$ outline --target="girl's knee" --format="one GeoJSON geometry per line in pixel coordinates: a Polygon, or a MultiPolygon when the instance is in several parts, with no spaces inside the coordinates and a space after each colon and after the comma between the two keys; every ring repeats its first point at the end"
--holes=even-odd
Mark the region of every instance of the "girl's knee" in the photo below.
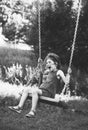
{"type": "Polygon", "coordinates": [[[29,93],[30,89],[29,88],[25,88],[23,93],[29,93]]]}
{"type": "Polygon", "coordinates": [[[38,94],[38,93],[37,89],[33,89],[32,93],[33,95],[38,94]]]}
{"type": "Polygon", "coordinates": [[[40,89],[36,88],[34,90],[33,88],[32,94],[36,94],[34,95],[38,94],[36,95],[42,95],[42,91],[40,89]]]}

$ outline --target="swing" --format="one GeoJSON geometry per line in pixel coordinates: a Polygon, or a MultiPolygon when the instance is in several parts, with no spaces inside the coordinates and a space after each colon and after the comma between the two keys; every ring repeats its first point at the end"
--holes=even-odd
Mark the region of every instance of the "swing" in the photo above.
{"type": "MultiPolygon", "coordinates": [[[[81,9],[81,0],[80,0],[79,5],[77,18],[75,30],[74,35],[72,47],[71,52],[70,60],[68,70],[66,75],[68,82],[66,82],[63,89],[61,93],[61,95],[64,95],[65,91],[68,89],[70,80],[71,67],[73,56],[75,45],[75,44],[77,33],[78,26],[80,13],[81,9]]],[[[65,103],[64,99],[63,101],[61,100],[57,100],[54,98],[53,98],[42,96],[39,97],[39,102],[41,102],[47,104],[56,106],[60,107],[64,109],[67,109],[68,107],[69,106],[65,103]]],[[[41,31],[40,16],[40,7],[39,0],[38,1],[38,17],[39,31],[39,57],[41,60],[41,31]]],[[[28,99],[32,99],[32,95],[30,95],[29,94],[28,99]]]]}

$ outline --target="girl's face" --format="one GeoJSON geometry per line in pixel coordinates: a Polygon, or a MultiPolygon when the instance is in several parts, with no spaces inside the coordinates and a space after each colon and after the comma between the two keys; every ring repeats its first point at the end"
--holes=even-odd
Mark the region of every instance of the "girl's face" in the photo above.
{"type": "Polygon", "coordinates": [[[47,59],[46,63],[46,67],[51,69],[52,70],[56,70],[57,68],[56,64],[55,63],[52,59],[48,58],[50,59],[47,59]]]}

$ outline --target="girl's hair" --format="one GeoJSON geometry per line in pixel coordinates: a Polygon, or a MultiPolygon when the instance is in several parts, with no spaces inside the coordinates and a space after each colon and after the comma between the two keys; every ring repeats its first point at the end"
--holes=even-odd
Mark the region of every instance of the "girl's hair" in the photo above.
{"type": "Polygon", "coordinates": [[[61,65],[60,58],[57,54],[53,53],[50,53],[46,56],[45,61],[46,63],[46,60],[50,58],[50,59],[56,63],[57,67],[57,69],[60,69],[61,65]]]}

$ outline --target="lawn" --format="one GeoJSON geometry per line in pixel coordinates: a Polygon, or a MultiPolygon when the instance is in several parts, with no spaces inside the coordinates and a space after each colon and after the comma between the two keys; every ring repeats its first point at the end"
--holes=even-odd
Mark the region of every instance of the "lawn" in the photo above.
{"type": "Polygon", "coordinates": [[[68,104],[71,108],[75,108],[79,111],[76,112],[73,112],[69,110],[64,110],[61,108],[45,104],[41,103],[38,106],[37,110],[36,117],[32,119],[27,118],[25,115],[27,113],[28,113],[31,107],[31,101],[29,100],[27,100],[24,106],[23,112],[20,114],[13,112],[10,110],[8,108],[9,105],[16,105],[18,102],[18,100],[16,100],[13,98],[3,98],[5,99],[0,99],[0,130],[88,130],[88,101],[82,100],[76,101],[72,101],[68,102],[68,104]]]}
{"type": "MultiPolygon", "coordinates": [[[[15,105],[17,104],[19,100],[11,97],[7,98],[7,97],[5,98],[0,98],[0,130],[88,130],[88,100],[78,100],[70,101],[67,103],[70,108],[74,108],[78,110],[79,111],[73,112],[71,111],[67,109],[68,110],[64,110],[61,108],[45,104],[40,103],[38,106],[37,110],[36,117],[32,119],[27,118],[24,114],[28,113],[31,107],[31,101],[29,100],[27,100],[24,106],[23,112],[20,114],[18,114],[9,110],[8,106],[11,105],[15,105]]],[[[32,52],[29,52],[5,49],[1,49],[0,54],[0,60],[2,64],[6,64],[10,62],[10,65],[13,61],[16,62],[23,63],[31,65],[35,64],[35,60],[34,55],[32,52]],[[30,56],[31,58],[31,59],[29,58],[30,56]]],[[[14,89],[15,86],[10,86],[7,84],[0,82],[0,90],[3,90],[5,95],[9,91],[9,92],[9,96],[13,90],[15,95],[16,91],[17,93],[16,88],[14,89]],[[10,88],[14,88],[13,89],[12,91],[10,91],[9,90],[10,88]]],[[[0,96],[2,92],[3,91],[0,91],[0,96]]]]}
{"type": "Polygon", "coordinates": [[[14,49],[2,47],[0,47],[0,65],[10,66],[14,63],[18,63],[17,62],[23,65],[26,65],[27,64],[31,66],[36,66],[36,57],[33,51],[23,50],[14,49]]]}

